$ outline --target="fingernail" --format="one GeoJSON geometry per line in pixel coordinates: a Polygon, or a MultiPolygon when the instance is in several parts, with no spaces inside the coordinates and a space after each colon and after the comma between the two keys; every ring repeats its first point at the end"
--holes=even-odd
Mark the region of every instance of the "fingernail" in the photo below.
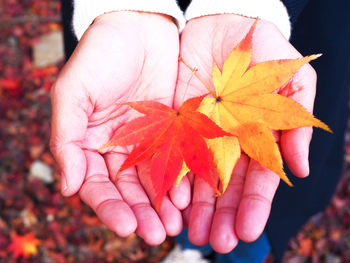
{"type": "Polygon", "coordinates": [[[67,181],[66,177],[64,173],[61,173],[61,191],[64,192],[68,189],[67,181]]]}

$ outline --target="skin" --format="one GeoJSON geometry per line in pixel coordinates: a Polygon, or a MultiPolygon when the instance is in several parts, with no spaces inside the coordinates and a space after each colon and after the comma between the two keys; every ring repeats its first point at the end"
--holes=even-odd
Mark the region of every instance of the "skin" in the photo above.
{"type": "MultiPolygon", "coordinates": [[[[170,191],[158,212],[153,209],[154,196],[149,178],[147,163],[125,170],[116,177],[117,171],[127,156],[130,149],[112,147],[98,151],[112,137],[113,132],[136,115],[119,104],[128,101],[155,100],[177,108],[187,98],[204,94],[208,91],[203,85],[183,63],[178,64],[179,46],[179,35],[176,27],[170,19],[161,15],[133,12],[115,12],[98,17],[83,36],[70,60],[65,65],[52,89],[52,125],[51,148],[62,174],[62,192],[66,197],[77,193],[96,213],[105,225],[120,236],[126,236],[136,231],[150,245],[160,244],[167,235],[177,235],[182,229],[182,216],[179,210],[184,209],[183,216],[189,228],[189,238],[196,245],[210,243],[217,252],[226,253],[232,250],[239,240],[254,241],[264,229],[271,207],[271,203],[279,182],[279,177],[243,154],[236,166],[228,189],[222,197],[214,198],[212,190],[206,183],[192,175],[184,178],[179,186],[170,191]],[[190,181],[193,188],[193,197],[190,205],[191,194],[190,181]],[[174,100],[174,86],[176,91],[174,100]]],[[[213,60],[221,67],[231,50],[244,36],[253,23],[252,19],[234,15],[217,15],[192,19],[186,26],[181,36],[181,57],[190,65],[198,68],[198,75],[212,88],[211,76],[213,60]]],[[[265,21],[259,21],[254,36],[252,64],[273,59],[301,57],[298,53],[273,25],[265,21]]],[[[303,177],[308,175],[308,151],[312,128],[301,128],[283,132],[275,137],[279,140],[284,159],[295,175],[303,177]]],[[[316,74],[310,65],[304,65],[288,85],[279,92],[299,102],[311,112],[315,94],[316,74]]]]}
{"type": "Polygon", "coordinates": [[[62,192],[65,197],[78,193],[83,201],[91,207],[105,225],[120,236],[125,237],[135,232],[151,245],[157,245],[164,241],[166,235],[177,235],[182,229],[182,217],[179,210],[187,206],[190,199],[190,186],[187,179],[172,192],[173,203],[166,197],[158,213],[153,209],[153,190],[145,172],[138,172],[135,166],[116,175],[119,168],[128,155],[130,149],[119,147],[111,147],[99,151],[98,149],[109,141],[114,131],[135,116],[135,112],[119,103],[142,100],[155,100],[171,106],[173,102],[174,88],[176,83],[179,49],[179,38],[177,26],[166,16],[156,14],[133,12],[115,12],[99,16],[85,33],[72,56],[61,71],[51,93],[52,103],[52,123],[51,148],[62,175],[62,192]]]}
{"type": "MultiPolygon", "coordinates": [[[[280,180],[277,175],[247,157],[243,155],[236,166],[228,188],[225,194],[215,199],[213,190],[203,181],[199,178],[194,179],[192,204],[184,213],[185,220],[188,224],[189,236],[190,241],[197,245],[203,245],[209,242],[215,251],[222,253],[229,253],[237,244],[239,239],[248,242],[256,240],[263,231],[269,216],[272,201],[280,180]]],[[[220,69],[232,49],[247,33],[254,20],[249,18],[230,14],[200,17],[189,21],[181,35],[181,51],[180,55],[187,64],[198,69],[197,73],[200,77],[210,88],[214,89],[211,79],[213,62],[216,61],[220,69]]],[[[302,55],[288,42],[274,25],[266,21],[259,20],[253,39],[253,52],[251,65],[268,60],[287,58],[297,58],[302,55]]],[[[276,139],[279,143],[283,157],[292,172],[299,177],[305,177],[309,174],[308,157],[308,150],[313,128],[307,127],[276,133],[276,139]]],[[[316,85],[316,74],[310,65],[305,65],[299,70],[290,83],[280,89],[279,93],[296,100],[312,113],[316,85]]],[[[208,92],[202,82],[194,76],[192,71],[182,63],[180,63],[178,80],[175,98],[175,108],[179,106],[185,98],[201,95],[208,92]]]]}

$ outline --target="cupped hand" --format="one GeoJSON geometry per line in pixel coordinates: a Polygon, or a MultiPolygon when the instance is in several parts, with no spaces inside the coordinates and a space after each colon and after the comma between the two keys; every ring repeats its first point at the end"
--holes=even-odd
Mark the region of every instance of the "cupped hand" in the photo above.
{"type": "MultiPolygon", "coordinates": [[[[187,215],[190,241],[197,245],[204,245],[209,241],[214,250],[221,253],[227,253],[235,247],[239,239],[250,242],[258,238],[262,232],[269,216],[272,201],[280,180],[278,176],[243,154],[235,168],[229,185],[224,195],[216,199],[213,191],[201,178],[195,177],[192,203],[185,213],[187,215]]],[[[175,97],[175,107],[179,106],[185,98],[201,95],[209,92],[200,80],[204,81],[213,91],[212,76],[212,68],[214,60],[220,69],[231,51],[246,35],[255,20],[246,17],[230,14],[208,16],[197,18],[188,22],[181,36],[180,44],[181,48],[180,57],[189,65],[196,68],[199,78],[195,77],[193,72],[183,62],[179,66],[179,74],[175,97]]],[[[253,48],[251,66],[264,61],[285,58],[297,58],[302,55],[288,42],[274,25],[266,21],[259,20],[253,36],[253,48]]],[[[312,128],[306,127],[281,132],[278,138],[283,157],[292,172],[299,177],[305,177],[309,174],[308,157],[308,151],[312,133],[312,128]]],[[[316,74],[310,65],[304,65],[297,73],[290,82],[279,90],[280,93],[293,99],[301,104],[312,113],[316,84],[316,74]]]]}
{"type": "Polygon", "coordinates": [[[57,80],[52,89],[52,122],[51,149],[61,171],[62,179],[62,192],[66,197],[79,192],[80,197],[93,209],[104,224],[121,236],[126,236],[136,231],[149,245],[161,244],[166,235],[176,235],[182,230],[182,218],[179,209],[184,208],[189,201],[190,191],[189,184],[184,183],[172,192],[173,202],[167,197],[163,202],[158,213],[152,208],[152,186],[144,173],[137,174],[137,167],[130,168],[117,175],[120,166],[127,157],[129,148],[108,148],[99,152],[100,147],[107,143],[115,131],[126,122],[135,117],[135,112],[120,104],[126,102],[144,100],[154,100],[172,106],[178,68],[179,40],[178,29],[169,17],[156,14],[136,12],[114,12],[98,17],[84,34],[72,56],[61,71],[57,80]]]}

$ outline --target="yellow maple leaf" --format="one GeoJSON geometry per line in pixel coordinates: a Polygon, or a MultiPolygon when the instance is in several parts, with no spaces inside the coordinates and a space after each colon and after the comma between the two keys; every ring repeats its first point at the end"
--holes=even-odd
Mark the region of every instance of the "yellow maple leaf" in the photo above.
{"type": "Polygon", "coordinates": [[[236,162],[240,155],[240,146],[250,158],[257,160],[263,166],[273,171],[281,177],[288,185],[292,185],[283,170],[283,163],[281,154],[270,129],[282,130],[308,126],[316,126],[331,132],[327,125],[317,119],[302,106],[293,100],[273,92],[280,88],[290,80],[300,67],[318,57],[320,55],[313,55],[297,59],[283,59],[263,62],[249,68],[252,54],[252,38],[258,19],[256,19],[246,36],[232,51],[224,64],[221,72],[215,62],[213,66],[212,78],[215,89],[213,96],[203,100],[198,110],[205,114],[225,130],[235,135],[237,137],[224,137],[206,141],[212,153],[223,188],[223,192],[225,192],[236,162]]]}
{"type": "Polygon", "coordinates": [[[180,171],[178,177],[177,175],[176,184],[177,186],[180,183],[184,176],[186,176],[189,171],[190,173],[190,169],[187,166],[185,162],[183,161],[181,170],[180,171]]]}

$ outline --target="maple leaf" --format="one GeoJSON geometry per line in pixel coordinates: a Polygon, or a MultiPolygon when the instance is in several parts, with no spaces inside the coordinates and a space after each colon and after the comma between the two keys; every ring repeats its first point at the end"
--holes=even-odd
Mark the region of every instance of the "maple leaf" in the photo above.
{"type": "Polygon", "coordinates": [[[205,115],[196,111],[203,100],[204,96],[189,99],[182,104],[178,111],[158,102],[152,101],[144,101],[124,103],[146,116],[137,118],[127,123],[118,130],[116,132],[113,137],[103,148],[110,146],[122,146],[135,145],[135,147],[121,166],[120,171],[124,170],[138,163],[151,158],[151,178],[154,189],[156,193],[156,207],[159,208],[162,199],[165,194],[175,183],[184,162],[191,171],[203,179],[217,192],[215,178],[212,167],[212,157],[204,139],[205,138],[214,138],[222,136],[229,136],[230,134],[224,131],[205,115]]]}
{"type": "Polygon", "coordinates": [[[11,235],[11,241],[12,241],[9,247],[8,248],[9,251],[12,251],[15,258],[20,258],[18,257],[22,256],[27,259],[30,255],[36,255],[38,251],[37,250],[37,246],[42,242],[36,238],[33,233],[29,233],[27,234],[22,236],[15,234],[11,235]]]}
{"type": "Polygon", "coordinates": [[[281,177],[288,185],[292,185],[283,170],[283,163],[280,151],[270,129],[282,130],[308,126],[316,126],[331,132],[327,125],[317,119],[303,107],[293,100],[273,92],[280,88],[290,80],[300,67],[319,56],[313,55],[297,59],[283,59],[263,62],[249,68],[252,54],[252,37],[258,19],[256,19],[246,36],[232,51],[223,66],[222,73],[214,61],[212,76],[215,92],[211,98],[204,98],[198,110],[205,114],[225,130],[237,137],[222,137],[207,141],[213,156],[221,183],[225,192],[234,167],[240,155],[240,147],[250,157],[258,161],[263,166],[273,171],[281,177]]]}

